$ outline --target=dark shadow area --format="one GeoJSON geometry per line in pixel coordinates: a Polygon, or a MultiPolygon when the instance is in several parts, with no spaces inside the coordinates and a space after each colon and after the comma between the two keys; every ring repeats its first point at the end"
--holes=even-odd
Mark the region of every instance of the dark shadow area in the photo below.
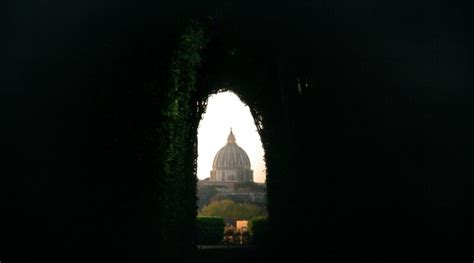
{"type": "Polygon", "coordinates": [[[451,1],[379,2],[365,0],[355,3],[344,1],[294,1],[290,3],[241,1],[143,1],[86,1],[10,2],[7,10],[6,53],[0,93],[2,167],[0,173],[0,261],[5,262],[90,262],[149,262],[172,258],[219,258],[222,251],[198,251],[195,243],[196,193],[195,161],[197,125],[208,95],[226,83],[251,109],[266,153],[268,201],[271,235],[263,247],[239,253],[236,257],[259,258],[293,256],[324,262],[391,262],[472,261],[474,171],[471,162],[473,154],[473,51],[471,3],[459,4],[451,1]]]}
{"type": "Polygon", "coordinates": [[[266,259],[262,254],[259,254],[257,248],[249,246],[238,246],[234,247],[224,246],[216,246],[210,247],[200,248],[196,258],[197,261],[202,262],[202,261],[209,262],[221,262],[224,260],[228,262],[256,262],[261,261],[266,259]]]}

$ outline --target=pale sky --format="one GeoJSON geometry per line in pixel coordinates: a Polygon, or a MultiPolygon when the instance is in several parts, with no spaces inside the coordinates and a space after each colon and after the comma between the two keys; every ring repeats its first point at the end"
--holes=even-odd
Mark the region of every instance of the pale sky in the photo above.
{"type": "Polygon", "coordinates": [[[248,106],[242,103],[240,99],[232,92],[222,92],[220,93],[211,95],[208,100],[207,108],[199,124],[198,133],[198,144],[197,175],[200,180],[209,177],[213,160],[218,150],[226,145],[228,136],[231,128],[235,136],[237,144],[247,152],[251,163],[251,168],[254,172],[254,181],[263,183],[265,180],[265,172],[266,168],[264,160],[264,153],[261,141],[248,106]]]}

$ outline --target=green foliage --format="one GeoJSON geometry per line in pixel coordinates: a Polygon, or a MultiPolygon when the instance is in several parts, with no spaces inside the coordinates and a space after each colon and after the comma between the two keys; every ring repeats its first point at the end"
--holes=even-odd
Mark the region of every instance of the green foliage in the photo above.
{"type": "Polygon", "coordinates": [[[201,216],[220,216],[226,218],[230,218],[242,220],[248,220],[258,216],[262,216],[266,215],[266,210],[256,205],[245,203],[237,203],[231,200],[224,200],[220,201],[213,202],[203,208],[199,214],[201,216]]]}
{"type": "Polygon", "coordinates": [[[261,245],[265,243],[270,233],[269,232],[269,222],[267,217],[257,217],[250,220],[249,225],[249,230],[252,242],[257,245],[261,245]]]}
{"type": "Polygon", "coordinates": [[[195,222],[196,214],[196,185],[197,127],[200,117],[196,108],[196,98],[198,74],[201,63],[202,51],[207,42],[203,27],[197,23],[193,23],[184,30],[179,40],[178,46],[170,62],[169,74],[164,91],[157,91],[164,88],[150,83],[148,88],[150,93],[160,97],[156,101],[164,102],[159,113],[160,124],[149,136],[155,150],[154,166],[155,174],[161,175],[156,177],[154,182],[159,190],[154,197],[159,212],[155,226],[160,234],[161,249],[160,253],[171,256],[177,255],[182,251],[189,250],[196,236],[195,222]]]}
{"type": "Polygon", "coordinates": [[[218,192],[218,190],[219,186],[211,185],[204,185],[206,186],[202,186],[198,187],[199,197],[198,204],[198,208],[201,209],[207,205],[208,205],[211,200],[218,192]]]}
{"type": "Polygon", "coordinates": [[[221,241],[223,237],[224,227],[224,221],[222,217],[210,217],[198,216],[196,221],[197,235],[197,244],[208,245],[217,244],[221,241]]]}

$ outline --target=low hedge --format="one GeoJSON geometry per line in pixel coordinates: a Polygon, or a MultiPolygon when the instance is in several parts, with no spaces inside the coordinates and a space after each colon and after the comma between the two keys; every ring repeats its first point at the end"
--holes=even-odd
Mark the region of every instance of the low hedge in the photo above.
{"type": "Polygon", "coordinates": [[[197,240],[198,244],[203,245],[208,245],[217,244],[223,239],[224,225],[224,219],[221,217],[217,217],[197,216],[197,240]]]}
{"type": "Polygon", "coordinates": [[[268,218],[266,217],[257,217],[250,220],[249,225],[249,229],[251,240],[255,245],[264,245],[267,240],[269,233],[269,225],[268,218]]]}

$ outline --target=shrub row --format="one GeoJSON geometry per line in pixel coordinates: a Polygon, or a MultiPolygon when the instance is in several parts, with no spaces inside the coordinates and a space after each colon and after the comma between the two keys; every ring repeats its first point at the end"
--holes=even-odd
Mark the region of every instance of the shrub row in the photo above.
{"type": "Polygon", "coordinates": [[[264,217],[257,217],[249,221],[249,233],[250,231],[251,240],[254,244],[260,246],[267,242],[266,238],[268,238],[269,234],[269,225],[268,218],[264,217]]]}
{"type": "Polygon", "coordinates": [[[202,245],[206,245],[217,244],[221,241],[223,237],[224,227],[224,221],[222,217],[210,217],[199,216],[197,219],[197,240],[198,244],[202,245]]]}

